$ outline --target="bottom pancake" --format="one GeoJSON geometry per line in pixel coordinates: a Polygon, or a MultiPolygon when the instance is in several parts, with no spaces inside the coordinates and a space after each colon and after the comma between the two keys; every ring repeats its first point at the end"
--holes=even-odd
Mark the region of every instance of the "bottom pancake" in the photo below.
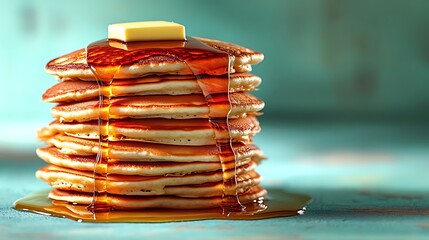
{"type": "MultiPolygon", "coordinates": [[[[222,205],[222,197],[187,198],[174,196],[126,196],[109,194],[107,199],[110,207],[114,209],[121,209],[125,210],[132,209],[162,208],[175,209],[193,209],[214,208],[222,205]]],[[[94,199],[94,195],[91,193],[85,193],[73,191],[68,191],[55,189],[50,192],[49,197],[54,200],[58,200],[78,204],[90,205],[94,199]]],[[[256,202],[262,198],[268,193],[265,189],[259,186],[255,186],[246,192],[238,195],[238,198],[241,204],[246,204],[256,202]]]]}

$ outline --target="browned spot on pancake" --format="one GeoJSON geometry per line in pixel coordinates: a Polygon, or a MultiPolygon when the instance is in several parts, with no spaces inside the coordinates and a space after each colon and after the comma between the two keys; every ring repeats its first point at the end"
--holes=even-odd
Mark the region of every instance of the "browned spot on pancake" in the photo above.
{"type": "MultiPolygon", "coordinates": [[[[54,73],[58,71],[76,70],[90,70],[86,62],[86,53],[85,49],[80,49],[70,53],[54,59],[48,62],[45,68],[48,73],[54,73]]],[[[122,65],[126,65],[130,62],[136,61],[136,63],[140,65],[161,63],[165,64],[178,62],[175,58],[167,56],[157,55],[139,55],[138,60],[134,58],[131,58],[122,65]]],[[[100,50],[91,52],[94,54],[90,57],[98,57],[95,55],[99,55],[103,58],[100,58],[94,62],[98,61],[102,62],[109,58],[110,54],[105,53],[102,48],[100,50]]],[[[110,58],[116,60],[127,51],[121,49],[117,49],[116,58],[110,58]]],[[[107,65],[111,65],[111,62],[108,62],[107,65]]]]}
{"type": "Polygon", "coordinates": [[[233,106],[260,106],[261,109],[264,105],[264,102],[261,100],[252,95],[242,93],[244,94],[230,94],[230,101],[233,106]]]}
{"type": "Polygon", "coordinates": [[[93,163],[96,161],[95,156],[86,156],[72,155],[61,153],[58,148],[54,147],[42,147],[37,150],[43,153],[51,156],[49,157],[51,157],[64,161],[84,162],[89,162],[93,163]]]}
{"type": "Polygon", "coordinates": [[[60,101],[62,100],[61,96],[68,94],[73,96],[69,97],[68,101],[82,99],[78,96],[82,95],[86,95],[85,99],[93,97],[98,97],[99,93],[99,85],[95,82],[91,82],[73,80],[65,81],[56,84],[50,88],[41,96],[44,101],[60,101]]]}
{"type": "Polygon", "coordinates": [[[263,57],[263,53],[257,52],[248,48],[240,46],[235,44],[214,40],[203,38],[196,37],[196,39],[197,39],[212,47],[232,55],[238,58],[243,58],[245,57],[250,58],[254,58],[255,60],[254,64],[258,63],[258,62],[262,61],[263,57]]]}
{"type": "Polygon", "coordinates": [[[70,53],[54,59],[49,62],[48,63],[45,68],[48,71],[59,71],[71,69],[88,69],[88,67],[85,60],[86,58],[86,54],[85,49],[80,49],[70,53]]]}
{"type": "Polygon", "coordinates": [[[98,109],[99,107],[99,101],[97,100],[90,100],[92,101],[87,101],[74,103],[68,104],[70,103],[64,103],[56,105],[53,109],[60,111],[68,112],[72,112],[77,111],[88,109],[98,109]]]}

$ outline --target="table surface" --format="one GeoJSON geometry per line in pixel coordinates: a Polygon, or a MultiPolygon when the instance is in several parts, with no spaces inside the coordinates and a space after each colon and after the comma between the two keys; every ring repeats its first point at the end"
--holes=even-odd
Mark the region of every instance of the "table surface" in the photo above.
{"type": "MultiPolygon", "coordinates": [[[[264,186],[284,189],[290,192],[298,192],[310,195],[314,199],[302,216],[289,217],[248,221],[216,220],[164,223],[81,223],[70,220],[17,211],[11,208],[15,200],[29,193],[48,188],[45,184],[34,177],[34,171],[45,163],[28,155],[27,159],[15,159],[13,154],[0,154],[0,239],[97,239],[101,238],[142,239],[150,237],[160,239],[344,239],[429,239],[429,126],[425,124],[345,123],[295,123],[263,122],[263,132],[256,137],[256,142],[270,158],[259,167],[259,171],[264,177],[264,186]]],[[[35,151],[30,147],[24,151],[35,151]]],[[[17,156],[27,155],[20,152],[17,156]]]]}

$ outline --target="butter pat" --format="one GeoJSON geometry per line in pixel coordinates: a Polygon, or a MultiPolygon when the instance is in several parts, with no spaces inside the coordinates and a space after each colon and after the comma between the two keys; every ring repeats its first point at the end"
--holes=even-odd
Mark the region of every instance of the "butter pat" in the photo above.
{"type": "Polygon", "coordinates": [[[172,22],[160,21],[148,21],[144,22],[132,22],[126,23],[112,24],[108,26],[108,38],[124,42],[143,41],[158,41],[179,40],[183,41],[186,40],[185,27],[180,24],[172,22]]]}

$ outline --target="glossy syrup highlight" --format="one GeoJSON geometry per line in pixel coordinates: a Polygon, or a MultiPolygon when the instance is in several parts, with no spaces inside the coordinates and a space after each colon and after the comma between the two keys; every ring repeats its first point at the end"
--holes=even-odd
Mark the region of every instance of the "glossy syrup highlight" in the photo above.
{"type": "MultiPolygon", "coordinates": [[[[192,48],[196,48],[215,53],[223,64],[224,70],[219,72],[208,71],[204,72],[200,71],[199,66],[191,63],[193,62],[187,62],[187,65],[195,76],[209,108],[208,120],[214,131],[214,139],[219,152],[218,156],[222,167],[223,177],[223,189],[222,202],[221,206],[223,210],[223,214],[228,215],[232,212],[239,212],[246,211],[246,206],[240,203],[240,202],[237,190],[237,159],[236,154],[232,146],[232,140],[229,123],[230,114],[232,110],[232,106],[230,98],[230,80],[232,68],[231,64],[232,62],[231,56],[227,53],[220,51],[198,41],[191,39],[192,43],[190,44],[192,48]],[[228,103],[228,107],[223,110],[226,112],[219,113],[215,107],[214,94],[220,94],[218,92],[227,94],[226,102],[228,103]],[[228,81],[224,84],[218,85],[215,90],[209,81],[204,81],[206,75],[221,75],[226,73],[228,81]],[[234,174],[234,178],[228,179],[227,175],[228,166],[226,157],[223,157],[231,152],[234,157],[234,164],[233,168],[234,174]],[[223,139],[219,134],[219,132],[227,130],[229,137],[229,141],[225,143],[223,139]],[[219,115],[227,117],[218,118],[214,117],[219,115]],[[227,191],[227,189],[235,189],[232,191],[227,191]]],[[[258,208],[261,210],[266,208],[263,201],[258,204],[258,208]]]]}
{"type": "Polygon", "coordinates": [[[110,134],[110,111],[112,96],[112,83],[116,73],[119,69],[121,65],[119,64],[110,64],[104,65],[110,61],[110,56],[105,54],[101,54],[101,57],[95,58],[92,55],[96,50],[99,44],[103,44],[104,41],[98,41],[87,46],[86,51],[86,58],[87,64],[96,78],[99,89],[99,103],[98,108],[99,115],[98,119],[99,137],[99,142],[98,151],[93,171],[94,181],[93,202],[86,208],[93,213],[93,218],[97,220],[97,213],[104,214],[109,212],[113,209],[110,203],[110,199],[107,193],[108,192],[109,170],[108,172],[110,161],[109,152],[110,142],[109,138],[110,134]],[[101,166],[105,166],[104,171],[97,171],[101,166]],[[102,189],[96,189],[100,185],[101,185],[102,189]],[[100,184],[96,185],[97,180],[100,184]]]}

